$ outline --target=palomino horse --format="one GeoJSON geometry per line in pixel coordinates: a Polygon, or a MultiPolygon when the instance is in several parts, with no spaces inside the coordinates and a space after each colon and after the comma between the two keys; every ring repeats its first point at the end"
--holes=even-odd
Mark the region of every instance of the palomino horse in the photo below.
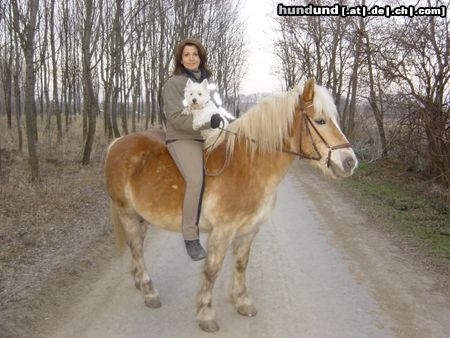
{"type": "MultiPolygon", "coordinates": [[[[296,156],[304,158],[320,167],[324,172],[334,177],[351,176],[358,163],[351,146],[338,127],[336,107],[329,93],[309,79],[302,90],[297,87],[286,94],[271,99],[267,99],[251,108],[246,114],[229,125],[227,130],[209,144],[207,169],[212,172],[223,171],[219,176],[207,177],[199,226],[201,230],[209,232],[207,248],[208,254],[203,269],[203,284],[197,298],[197,318],[202,329],[209,332],[217,331],[218,327],[212,307],[212,290],[221,268],[227,249],[232,245],[235,262],[231,296],[232,301],[239,313],[246,316],[254,316],[257,311],[247,292],[245,277],[252,242],[260,227],[268,218],[275,204],[277,188],[296,156]]],[[[142,290],[146,306],[155,308],[161,306],[159,295],[146,269],[143,256],[143,243],[147,227],[143,220],[166,229],[180,232],[184,186],[184,182],[169,154],[161,136],[153,133],[135,133],[115,140],[109,147],[105,165],[107,189],[111,199],[111,211],[117,244],[121,247],[126,240],[132,252],[132,271],[136,287],[142,290]]]]}

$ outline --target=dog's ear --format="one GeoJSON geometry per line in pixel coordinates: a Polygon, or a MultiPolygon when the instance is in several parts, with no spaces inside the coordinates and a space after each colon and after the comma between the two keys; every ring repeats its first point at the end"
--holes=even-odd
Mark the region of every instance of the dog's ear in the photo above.
{"type": "Polygon", "coordinates": [[[204,88],[206,91],[208,88],[208,80],[206,79],[204,79],[201,84],[204,88]]]}
{"type": "Polygon", "coordinates": [[[186,86],[190,85],[194,82],[189,78],[186,84],[186,86]]]}

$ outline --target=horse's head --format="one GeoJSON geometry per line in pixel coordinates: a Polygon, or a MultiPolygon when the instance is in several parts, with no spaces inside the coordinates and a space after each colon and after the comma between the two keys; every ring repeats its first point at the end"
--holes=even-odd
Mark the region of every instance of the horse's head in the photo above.
{"type": "Polygon", "coordinates": [[[346,177],[352,175],[358,164],[358,161],[350,144],[341,130],[338,124],[336,106],[331,96],[326,89],[320,86],[316,85],[314,80],[310,79],[305,84],[303,91],[300,95],[299,102],[295,114],[295,120],[294,133],[296,134],[298,153],[304,158],[309,160],[315,165],[322,169],[322,171],[334,177],[346,177]]]}

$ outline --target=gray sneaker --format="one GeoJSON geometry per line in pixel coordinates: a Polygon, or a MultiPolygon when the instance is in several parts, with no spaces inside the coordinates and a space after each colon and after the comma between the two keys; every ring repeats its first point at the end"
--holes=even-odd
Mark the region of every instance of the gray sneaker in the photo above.
{"type": "Polygon", "coordinates": [[[204,259],[207,255],[205,251],[201,245],[199,240],[195,240],[185,240],[186,249],[188,254],[191,258],[194,261],[198,261],[204,259]]]}

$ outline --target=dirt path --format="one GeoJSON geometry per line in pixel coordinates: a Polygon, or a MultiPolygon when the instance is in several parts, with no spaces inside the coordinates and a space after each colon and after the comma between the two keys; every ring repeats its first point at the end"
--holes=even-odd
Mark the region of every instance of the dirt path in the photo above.
{"type": "MultiPolygon", "coordinates": [[[[302,164],[296,163],[280,187],[277,205],[269,222],[264,225],[254,244],[248,275],[248,286],[259,312],[255,318],[246,318],[237,314],[228,299],[231,259],[227,256],[222,273],[215,287],[214,305],[221,330],[213,336],[221,337],[446,337],[450,331],[450,296],[441,290],[433,277],[405,255],[381,233],[367,225],[368,220],[347,196],[341,193],[340,188],[302,164]]],[[[195,296],[200,284],[201,263],[190,262],[186,256],[179,235],[151,228],[146,243],[146,257],[154,282],[160,293],[163,306],[159,309],[146,309],[140,294],[135,290],[129,273],[129,253],[119,259],[112,260],[106,272],[94,283],[86,286],[86,294],[63,314],[51,320],[44,336],[59,337],[202,337],[211,336],[198,328],[194,313],[195,296]]]]}

